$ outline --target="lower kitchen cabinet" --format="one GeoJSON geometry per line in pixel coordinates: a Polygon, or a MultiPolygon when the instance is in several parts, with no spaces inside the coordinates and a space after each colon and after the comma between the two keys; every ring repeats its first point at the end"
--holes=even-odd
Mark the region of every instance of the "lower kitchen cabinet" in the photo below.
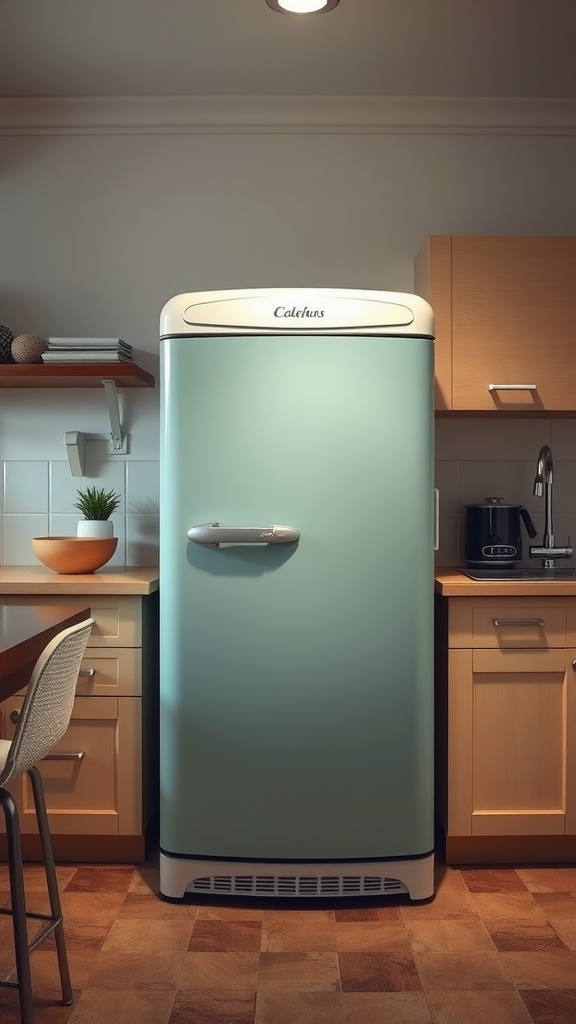
{"type": "MultiPolygon", "coordinates": [[[[87,593],[81,596],[57,593],[47,596],[3,598],[11,603],[60,604],[89,608],[95,623],[81,666],[71,722],[64,738],[39,765],[43,778],[54,851],[58,860],[115,861],[143,862],[158,808],[158,748],[157,733],[158,711],[158,595],[108,595],[87,593]]],[[[10,788],[18,802],[24,855],[33,859],[38,853],[38,835],[28,777],[17,779],[10,788]]],[[[0,736],[12,738],[25,690],[0,705],[0,736]]]]}
{"type": "Polygon", "coordinates": [[[437,807],[446,838],[447,863],[574,860],[576,850],[576,598],[511,598],[503,599],[462,597],[453,599],[437,598],[437,807]]]}
{"type": "MultiPolygon", "coordinates": [[[[56,835],[137,835],[142,829],[141,800],[141,699],[134,697],[115,698],[76,696],[71,721],[64,737],[40,764],[52,833],[56,835]]],[[[18,802],[22,833],[37,833],[37,828],[30,784],[27,776],[20,776],[11,790],[18,802]]],[[[11,738],[24,697],[18,696],[6,700],[7,738],[11,738]]]]}

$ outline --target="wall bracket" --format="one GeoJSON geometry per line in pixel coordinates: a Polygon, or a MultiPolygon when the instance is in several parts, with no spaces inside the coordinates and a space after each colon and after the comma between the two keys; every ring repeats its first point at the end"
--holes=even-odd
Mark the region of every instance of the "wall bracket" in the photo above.
{"type": "Polygon", "coordinates": [[[109,379],[104,379],[102,382],[105,392],[108,405],[109,414],[111,429],[111,434],[112,448],[113,452],[122,452],[124,444],[120,420],[118,395],[116,381],[109,379]]]}
{"type": "Polygon", "coordinates": [[[87,440],[106,440],[109,446],[108,455],[128,454],[128,435],[123,434],[120,418],[119,403],[116,381],[109,379],[105,379],[101,381],[104,388],[108,407],[111,431],[110,435],[100,435],[90,434],[80,431],[66,431],[64,437],[65,446],[72,476],[85,476],[86,444],[87,440]]]}

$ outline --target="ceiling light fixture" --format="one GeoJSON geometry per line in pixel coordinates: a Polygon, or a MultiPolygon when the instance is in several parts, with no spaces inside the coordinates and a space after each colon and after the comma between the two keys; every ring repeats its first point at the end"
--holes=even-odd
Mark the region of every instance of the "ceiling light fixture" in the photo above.
{"type": "Polygon", "coordinates": [[[325,13],[335,8],[338,4],[340,0],[266,0],[267,5],[273,10],[279,13],[292,13],[297,14],[320,13],[325,13]]]}

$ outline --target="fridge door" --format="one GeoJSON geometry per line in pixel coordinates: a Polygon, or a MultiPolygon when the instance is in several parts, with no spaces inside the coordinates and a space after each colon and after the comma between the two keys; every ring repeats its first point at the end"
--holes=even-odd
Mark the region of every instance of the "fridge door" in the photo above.
{"type": "Polygon", "coordinates": [[[161,472],[161,849],[174,855],[263,859],[328,859],[418,856],[433,849],[432,687],[433,683],[432,345],[429,339],[405,337],[169,337],[163,342],[161,472]],[[282,523],[300,535],[283,543],[225,541],[215,548],[189,538],[189,530],[217,523],[224,528],[267,528],[282,523]]]}

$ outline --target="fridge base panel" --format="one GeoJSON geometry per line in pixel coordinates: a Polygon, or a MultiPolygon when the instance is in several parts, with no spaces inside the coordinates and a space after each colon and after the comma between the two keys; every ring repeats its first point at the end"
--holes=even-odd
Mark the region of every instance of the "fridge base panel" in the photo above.
{"type": "Polygon", "coordinates": [[[304,898],[325,897],[329,898],[389,896],[406,894],[413,900],[428,899],[434,895],[434,853],[418,858],[393,860],[295,863],[208,860],[180,857],[160,852],[160,894],[168,898],[183,899],[186,894],[198,894],[237,897],[289,897],[304,898]]]}

